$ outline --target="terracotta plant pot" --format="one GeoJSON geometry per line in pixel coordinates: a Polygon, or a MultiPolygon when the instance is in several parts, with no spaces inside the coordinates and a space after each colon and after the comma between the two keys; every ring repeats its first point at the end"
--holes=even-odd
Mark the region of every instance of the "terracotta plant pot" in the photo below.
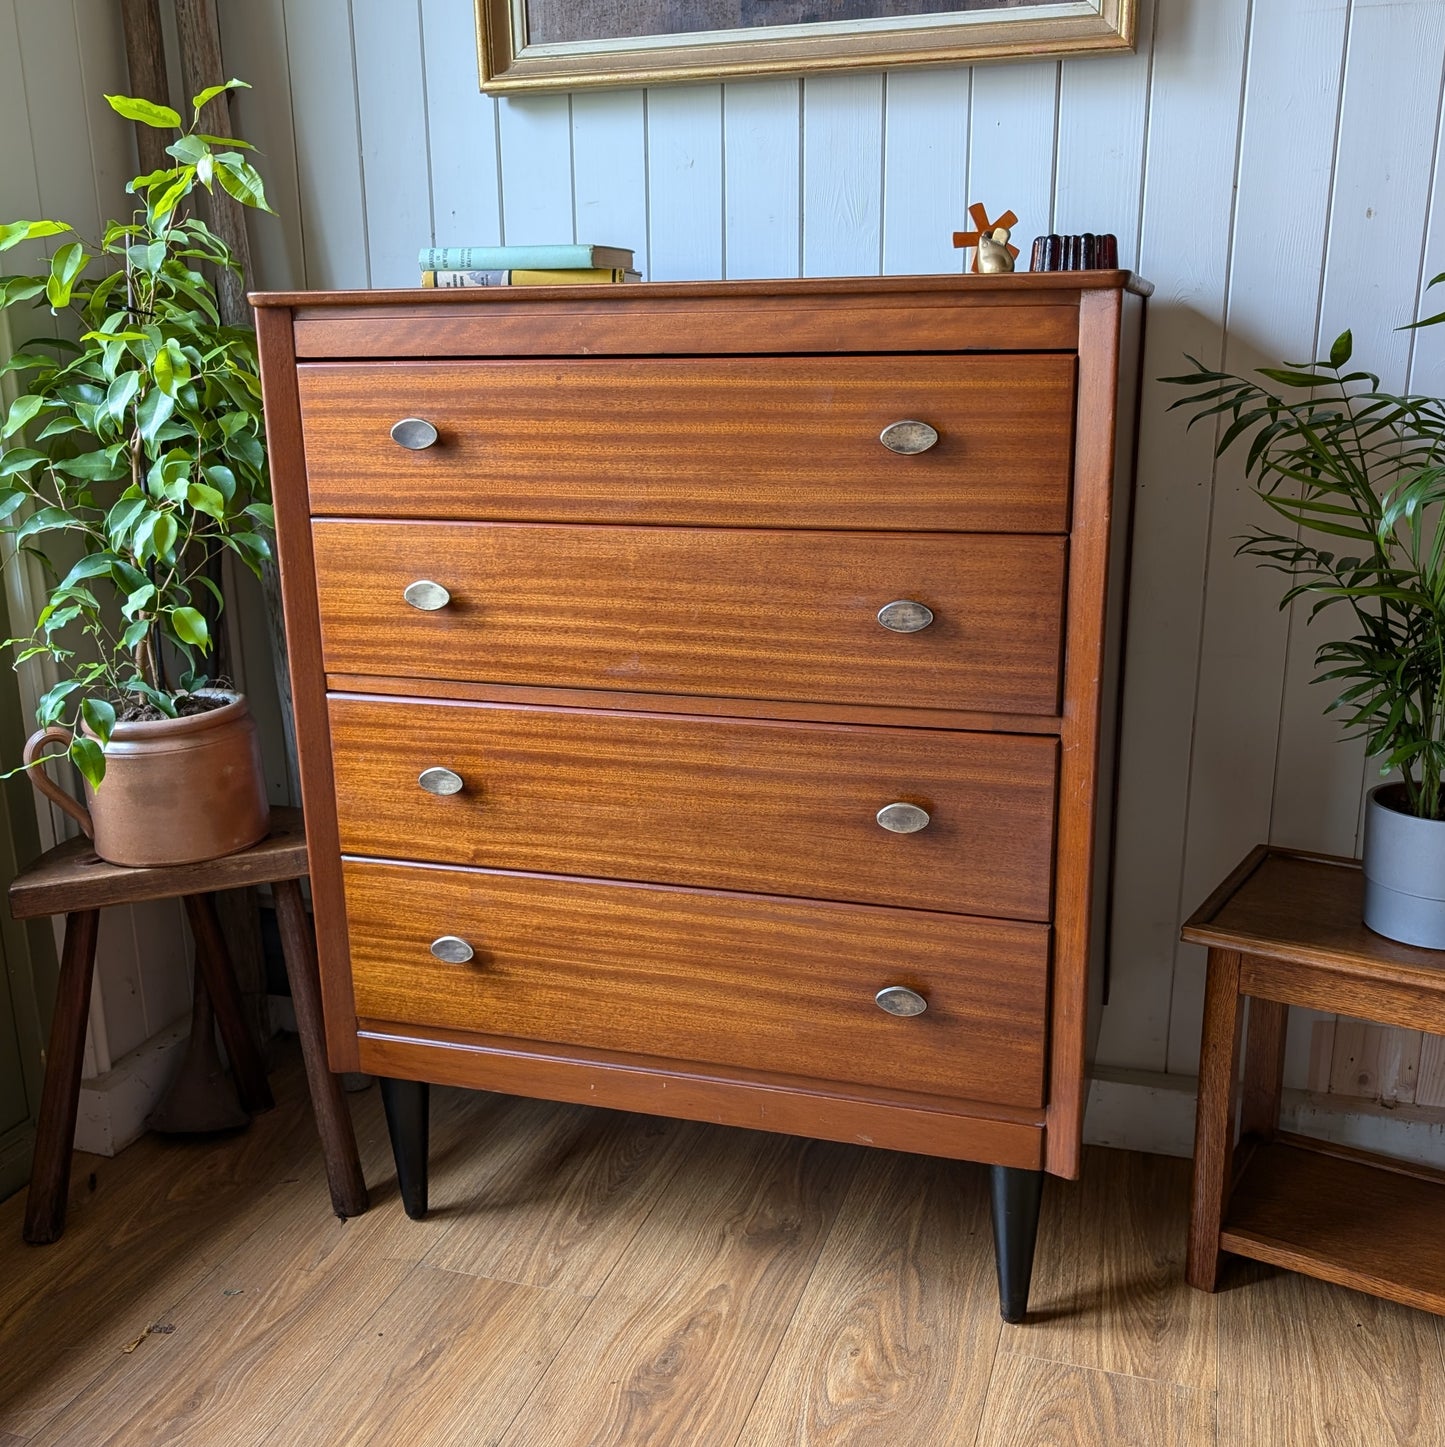
{"type": "MultiPolygon", "coordinates": [[[[79,822],[100,857],[115,864],[144,867],[198,862],[230,854],[258,842],[267,832],[269,819],[258,733],[244,696],[219,690],[202,691],[229,700],[223,706],[189,717],[117,723],[106,749],[106,773],[98,790],[85,786],[88,810],[50,780],[39,766],[29,772],[34,786],[79,822]]],[[[69,747],[71,732],[58,726],[38,731],[27,741],[23,760],[30,765],[52,741],[69,747]]]]}

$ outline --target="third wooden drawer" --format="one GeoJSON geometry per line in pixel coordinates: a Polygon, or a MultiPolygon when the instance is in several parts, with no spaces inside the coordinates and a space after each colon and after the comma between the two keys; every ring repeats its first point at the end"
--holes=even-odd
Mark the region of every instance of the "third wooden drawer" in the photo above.
{"type": "Polygon", "coordinates": [[[1057,743],[1053,738],[946,731],[332,696],[329,703],[341,848],[351,854],[749,890],[1043,921],[1049,918],[1057,743]],[[878,811],[895,802],[922,808],[929,822],[914,833],[894,833],[878,823],[878,811]],[[432,794],[423,784],[457,791],[432,794]]]}
{"type": "Polygon", "coordinates": [[[347,860],[344,877],[355,1005],[364,1025],[442,1028],[513,1041],[620,1051],[686,1062],[691,1074],[708,1062],[830,1081],[847,1081],[1025,1107],[1042,1103],[1049,936],[1046,926],[899,910],[642,885],[347,860]],[[875,997],[892,986],[915,992],[927,1008],[908,1019],[885,1013],[875,997]],[[431,952],[442,938],[465,943],[471,958],[447,964],[431,952]]]}
{"type": "Polygon", "coordinates": [[[324,657],[328,673],[680,694],[1054,715],[1058,710],[1066,541],[1063,537],[687,528],[318,520],[312,524],[324,657]],[[920,632],[893,632],[879,622],[879,610],[895,600],[923,604],[934,617],[920,632]],[[419,581],[439,585],[431,611],[409,605],[403,594],[419,581]]]}

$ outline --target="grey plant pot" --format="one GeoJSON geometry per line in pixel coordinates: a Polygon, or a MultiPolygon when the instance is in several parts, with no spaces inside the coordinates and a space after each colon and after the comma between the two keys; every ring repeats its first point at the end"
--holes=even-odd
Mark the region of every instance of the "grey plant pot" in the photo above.
{"type": "Polygon", "coordinates": [[[1367,800],[1363,848],[1364,896],[1363,921],[1372,930],[1395,941],[1445,951],[1445,822],[1418,818],[1390,804],[1404,804],[1404,790],[1397,784],[1385,784],[1372,789],[1367,800]]]}

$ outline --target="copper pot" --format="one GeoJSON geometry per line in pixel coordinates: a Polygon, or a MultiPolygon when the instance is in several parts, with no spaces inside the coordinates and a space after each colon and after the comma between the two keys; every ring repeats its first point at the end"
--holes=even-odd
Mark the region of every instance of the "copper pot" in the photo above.
{"type": "MultiPolygon", "coordinates": [[[[34,786],[79,823],[100,857],[114,864],[145,867],[199,862],[223,856],[254,845],[268,832],[269,816],[257,727],[243,695],[220,690],[202,691],[230,701],[204,713],[180,718],[117,723],[105,750],[106,772],[99,789],[84,785],[88,810],[47,777],[42,765],[29,771],[34,786]]],[[[34,764],[49,743],[71,744],[71,731],[55,725],[32,734],[24,749],[24,763],[34,764]]]]}

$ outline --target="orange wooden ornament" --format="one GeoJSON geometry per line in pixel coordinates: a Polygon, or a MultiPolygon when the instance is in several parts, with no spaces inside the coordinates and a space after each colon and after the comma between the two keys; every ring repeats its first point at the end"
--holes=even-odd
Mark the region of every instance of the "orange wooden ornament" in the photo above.
{"type": "MultiPolygon", "coordinates": [[[[975,230],[953,233],[953,245],[957,248],[974,248],[974,255],[971,271],[975,273],[979,271],[978,246],[982,235],[990,235],[998,228],[1012,228],[1018,225],[1018,218],[1012,210],[1007,210],[994,220],[990,221],[985,207],[980,203],[973,203],[968,213],[975,226],[975,230]]],[[[1020,253],[1018,247],[1008,243],[1007,249],[1012,257],[1016,259],[1020,253]]]]}

